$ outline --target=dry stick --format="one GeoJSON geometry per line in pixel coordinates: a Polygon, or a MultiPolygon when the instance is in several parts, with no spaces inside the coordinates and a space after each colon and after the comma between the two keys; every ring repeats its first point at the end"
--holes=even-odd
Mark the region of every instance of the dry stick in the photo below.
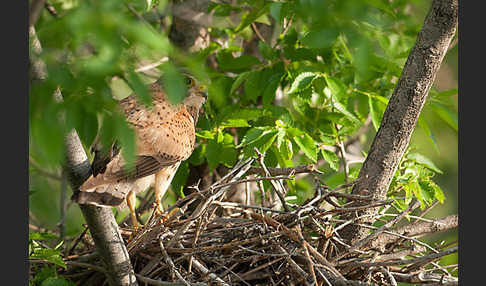
{"type": "Polygon", "coordinates": [[[67,253],[67,255],[70,255],[73,251],[77,245],[81,240],[83,236],[87,233],[88,229],[87,225],[84,230],[74,239],[73,244],[70,248],[67,253]]]}
{"type": "Polygon", "coordinates": [[[295,271],[303,278],[306,285],[309,285],[308,281],[307,283],[307,278],[308,274],[292,259],[290,255],[282,246],[278,245],[279,250],[283,253],[286,257],[287,262],[290,264],[291,268],[295,271]]]}
{"type": "MultiPolygon", "coordinates": [[[[135,274],[136,278],[140,281],[150,285],[159,286],[184,286],[187,284],[180,282],[167,282],[153,279],[137,274],[135,274]]],[[[209,284],[205,283],[189,283],[189,285],[194,286],[206,286],[209,284]]]]}
{"type": "Polygon", "coordinates": [[[398,222],[407,214],[412,211],[416,208],[421,204],[417,201],[416,201],[412,204],[405,210],[399,215],[383,225],[379,228],[373,233],[364,238],[357,242],[350,248],[348,249],[340,255],[336,256],[332,261],[338,261],[342,258],[350,254],[364,246],[379,235],[385,231],[390,227],[398,222]]]}
{"type": "Polygon", "coordinates": [[[65,174],[64,170],[62,173],[60,201],[60,222],[58,223],[60,236],[60,240],[64,242],[65,234],[65,223],[67,207],[66,203],[67,183],[67,179],[65,175],[65,174]]]}
{"type": "Polygon", "coordinates": [[[239,203],[229,202],[222,202],[216,201],[212,203],[223,207],[234,208],[249,209],[262,210],[262,211],[278,213],[282,214],[286,214],[288,212],[278,210],[274,210],[269,208],[256,206],[251,205],[247,205],[239,203]]]}
{"type": "MultiPolygon", "coordinates": [[[[368,155],[360,171],[359,178],[364,179],[353,188],[352,194],[359,194],[363,192],[369,192],[377,201],[385,198],[394,174],[407,147],[421,111],[440,65],[450,43],[456,31],[458,19],[458,0],[434,0],[422,28],[417,37],[416,43],[409,55],[399,80],[383,116],[382,122],[370,148],[368,155]]],[[[351,241],[357,241],[367,236],[367,230],[361,227],[349,225],[343,233],[344,238],[351,241]]],[[[378,213],[378,208],[363,210],[356,215],[362,216],[363,213],[374,214],[378,213]]],[[[375,219],[369,218],[365,223],[373,223],[375,219]]]]}
{"type": "MultiPolygon", "coordinates": [[[[451,276],[445,276],[440,274],[419,272],[417,273],[408,273],[390,272],[394,277],[397,281],[401,282],[410,283],[420,283],[435,282],[439,282],[442,280],[443,284],[436,284],[439,285],[458,285],[458,278],[451,276]]],[[[426,285],[431,285],[430,283],[426,285]]]]}
{"type": "MultiPolygon", "coordinates": [[[[208,198],[202,201],[191,215],[190,220],[185,223],[176,233],[170,241],[168,242],[167,247],[170,247],[178,240],[180,236],[184,234],[195,221],[199,217],[206,211],[208,206],[217,198],[224,194],[224,192],[230,187],[228,186],[219,189],[219,191],[215,193],[208,198]]],[[[220,181],[220,182],[225,180],[231,177],[235,173],[237,174],[231,178],[230,182],[235,180],[240,177],[244,175],[250,167],[253,161],[254,160],[250,158],[245,160],[238,162],[231,172],[224,176],[220,181]]],[[[211,186],[208,190],[212,191],[211,186]]]]}
{"type": "MultiPolygon", "coordinates": [[[[312,164],[308,164],[310,165],[302,165],[291,167],[282,168],[278,168],[266,167],[269,172],[271,176],[277,176],[293,174],[308,173],[315,173],[322,174],[324,173],[318,170],[316,165],[312,164]]],[[[262,167],[260,167],[253,166],[248,170],[247,174],[258,174],[264,176],[266,175],[265,169],[262,167]]]]}
{"type": "Polygon", "coordinates": [[[453,247],[438,253],[434,253],[416,258],[406,260],[400,259],[394,261],[372,262],[350,262],[346,264],[346,266],[359,267],[385,266],[403,265],[416,263],[429,262],[458,251],[458,246],[453,247]]]}
{"type": "MultiPolygon", "coordinates": [[[[226,282],[215,274],[213,273],[201,263],[199,261],[197,258],[193,258],[193,263],[194,267],[204,275],[207,275],[210,279],[214,281],[218,284],[220,284],[224,286],[229,286],[226,282]]],[[[184,249],[183,245],[179,242],[177,243],[180,248],[184,249]]]]}
{"type": "Polygon", "coordinates": [[[307,259],[310,272],[316,286],[318,283],[316,275],[314,270],[314,266],[311,258],[309,253],[308,244],[304,244],[305,240],[302,234],[300,227],[300,225],[298,225],[294,228],[296,229],[299,240],[301,240],[301,246],[303,247],[305,255],[307,259]]]}
{"type": "Polygon", "coordinates": [[[248,271],[248,272],[241,274],[239,274],[240,277],[244,279],[246,276],[250,276],[249,275],[259,271],[260,270],[265,269],[270,266],[284,259],[286,257],[281,257],[277,258],[261,265],[248,271]]]}
{"type": "Polygon", "coordinates": [[[458,215],[451,215],[446,217],[433,220],[430,222],[427,221],[423,222],[415,222],[415,223],[406,225],[394,230],[395,236],[388,234],[390,233],[385,232],[379,235],[375,240],[371,242],[370,247],[376,248],[391,243],[395,242],[397,239],[397,235],[407,234],[407,237],[420,237],[431,233],[435,233],[445,231],[454,228],[458,227],[458,215]]]}
{"type": "Polygon", "coordinates": [[[315,258],[319,262],[325,266],[327,270],[335,276],[340,279],[345,279],[335,268],[331,263],[306,241],[304,240],[303,242],[299,239],[297,234],[284,225],[272,218],[264,216],[254,213],[250,213],[252,218],[264,222],[269,225],[278,230],[282,230],[280,232],[292,240],[298,243],[303,243],[307,247],[309,251],[315,258]]]}
{"type": "MultiPolygon", "coordinates": [[[[283,207],[285,211],[289,212],[290,210],[285,200],[285,191],[283,186],[280,181],[274,182],[276,181],[270,181],[281,202],[283,207]]],[[[263,169],[267,177],[270,177],[270,173],[268,169],[266,167],[264,163],[264,155],[261,153],[259,151],[255,146],[254,149],[258,156],[258,161],[263,169]]]]}
{"type": "Polygon", "coordinates": [[[176,275],[178,279],[184,283],[184,285],[188,286],[190,285],[182,276],[179,272],[174,264],[174,263],[168,254],[164,246],[163,242],[163,238],[162,235],[159,239],[159,243],[161,252],[170,270],[176,275]]]}

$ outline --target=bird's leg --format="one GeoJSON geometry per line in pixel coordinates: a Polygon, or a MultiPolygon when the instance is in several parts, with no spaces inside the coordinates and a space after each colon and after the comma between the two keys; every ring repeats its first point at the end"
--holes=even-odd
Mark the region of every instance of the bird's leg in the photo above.
{"type": "Polygon", "coordinates": [[[156,210],[155,208],[156,215],[161,215],[164,211],[162,203],[162,198],[167,188],[167,180],[168,179],[164,178],[164,174],[157,174],[155,177],[155,182],[154,186],[155,198],[156,210]]]}
{"type": "Polygon", "coordinates": [[[128,207],[129,207],[131,219],[132,221],[132,225],[134,228],[136,230],[141,228],[141,226],[138,221],[136,216],[135,209],[136,199],[136,195],[134,191],[130,191],[127,196],[126,199],[128,207]]]}

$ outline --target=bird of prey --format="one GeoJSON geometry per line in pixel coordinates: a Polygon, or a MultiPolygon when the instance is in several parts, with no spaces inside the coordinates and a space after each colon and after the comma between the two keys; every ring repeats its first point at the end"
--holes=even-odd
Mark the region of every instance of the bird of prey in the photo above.
{"type": "Polygon", "coordinates": [[[129,208],[133,226],[137,228],[140,226],[136,218],[135,211],[136,194],[153,186],[155,193],[156,212],[160,214],[163,210],[161,201],[173,178],[181,162],[187,159],[194,150],[195,140],[195,126],[198,120],[199,111],[206,99],[206,95],[193,77],[186,75],[187,95],[181,104],[171,104],[159,81],[150,85],[149,90],[151,95],[153,106],[149,107],[138,101],[135,93],[121,100],[119,104],[130,126],[135,130],[136,144],[136,156],[134,166],[128,166],[123,157],[123,150],[114,142],[108,151],[103,151],[98,144],[94,144],[91,150],[95,155],[91,166],[92,174],[80,187],[78,192],[72,199],[76,202],[82,204],[91,204],[101,206],[117,206],[124,205],[125,201],[129,208]]]}

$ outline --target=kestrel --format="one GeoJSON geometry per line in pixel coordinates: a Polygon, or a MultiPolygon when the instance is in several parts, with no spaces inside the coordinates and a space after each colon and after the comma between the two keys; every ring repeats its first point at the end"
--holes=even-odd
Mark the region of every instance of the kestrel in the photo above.
{"type": "Polygon", "coordinates": [[[181,162],[187,159],[194,150],[195,140],[195,126],[198,120],[199,111],[206,99],[206,95],[191,76],[186,76],[188,94],[182,103],[177,105],[171,104],[160,83],[156,82],[150,85],[150,90],[153,106],[148,107],[138,101],[136,95],[133,94],[121,100],[119,104],[129,124],[135,130],[136,144],[136,153],[135,166],[127,166],[120,149],[115,140],[109,151],[104,153],[95,143],[92,149],[95,155],[91,168],[93,174],[80,186],[80,192],[73,197],[74,201],[81,204],[92,204],[100,206],[119,206],[126,201],[129,208],[133,227],[139,226],[135,213],[136,194],[154,186],[156,210],[159,214],[163,212],[161,200],[168,188],[181,162]]]}

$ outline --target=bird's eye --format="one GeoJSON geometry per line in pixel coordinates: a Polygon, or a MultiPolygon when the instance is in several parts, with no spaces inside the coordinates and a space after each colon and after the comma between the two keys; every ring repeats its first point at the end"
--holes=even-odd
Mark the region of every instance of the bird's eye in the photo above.
{"type": "Polygon", "coordinates": [[[190,86],[194,85],[193,84],[193,79],[188,77],[185,79],[186,84],[190,86]]]}

